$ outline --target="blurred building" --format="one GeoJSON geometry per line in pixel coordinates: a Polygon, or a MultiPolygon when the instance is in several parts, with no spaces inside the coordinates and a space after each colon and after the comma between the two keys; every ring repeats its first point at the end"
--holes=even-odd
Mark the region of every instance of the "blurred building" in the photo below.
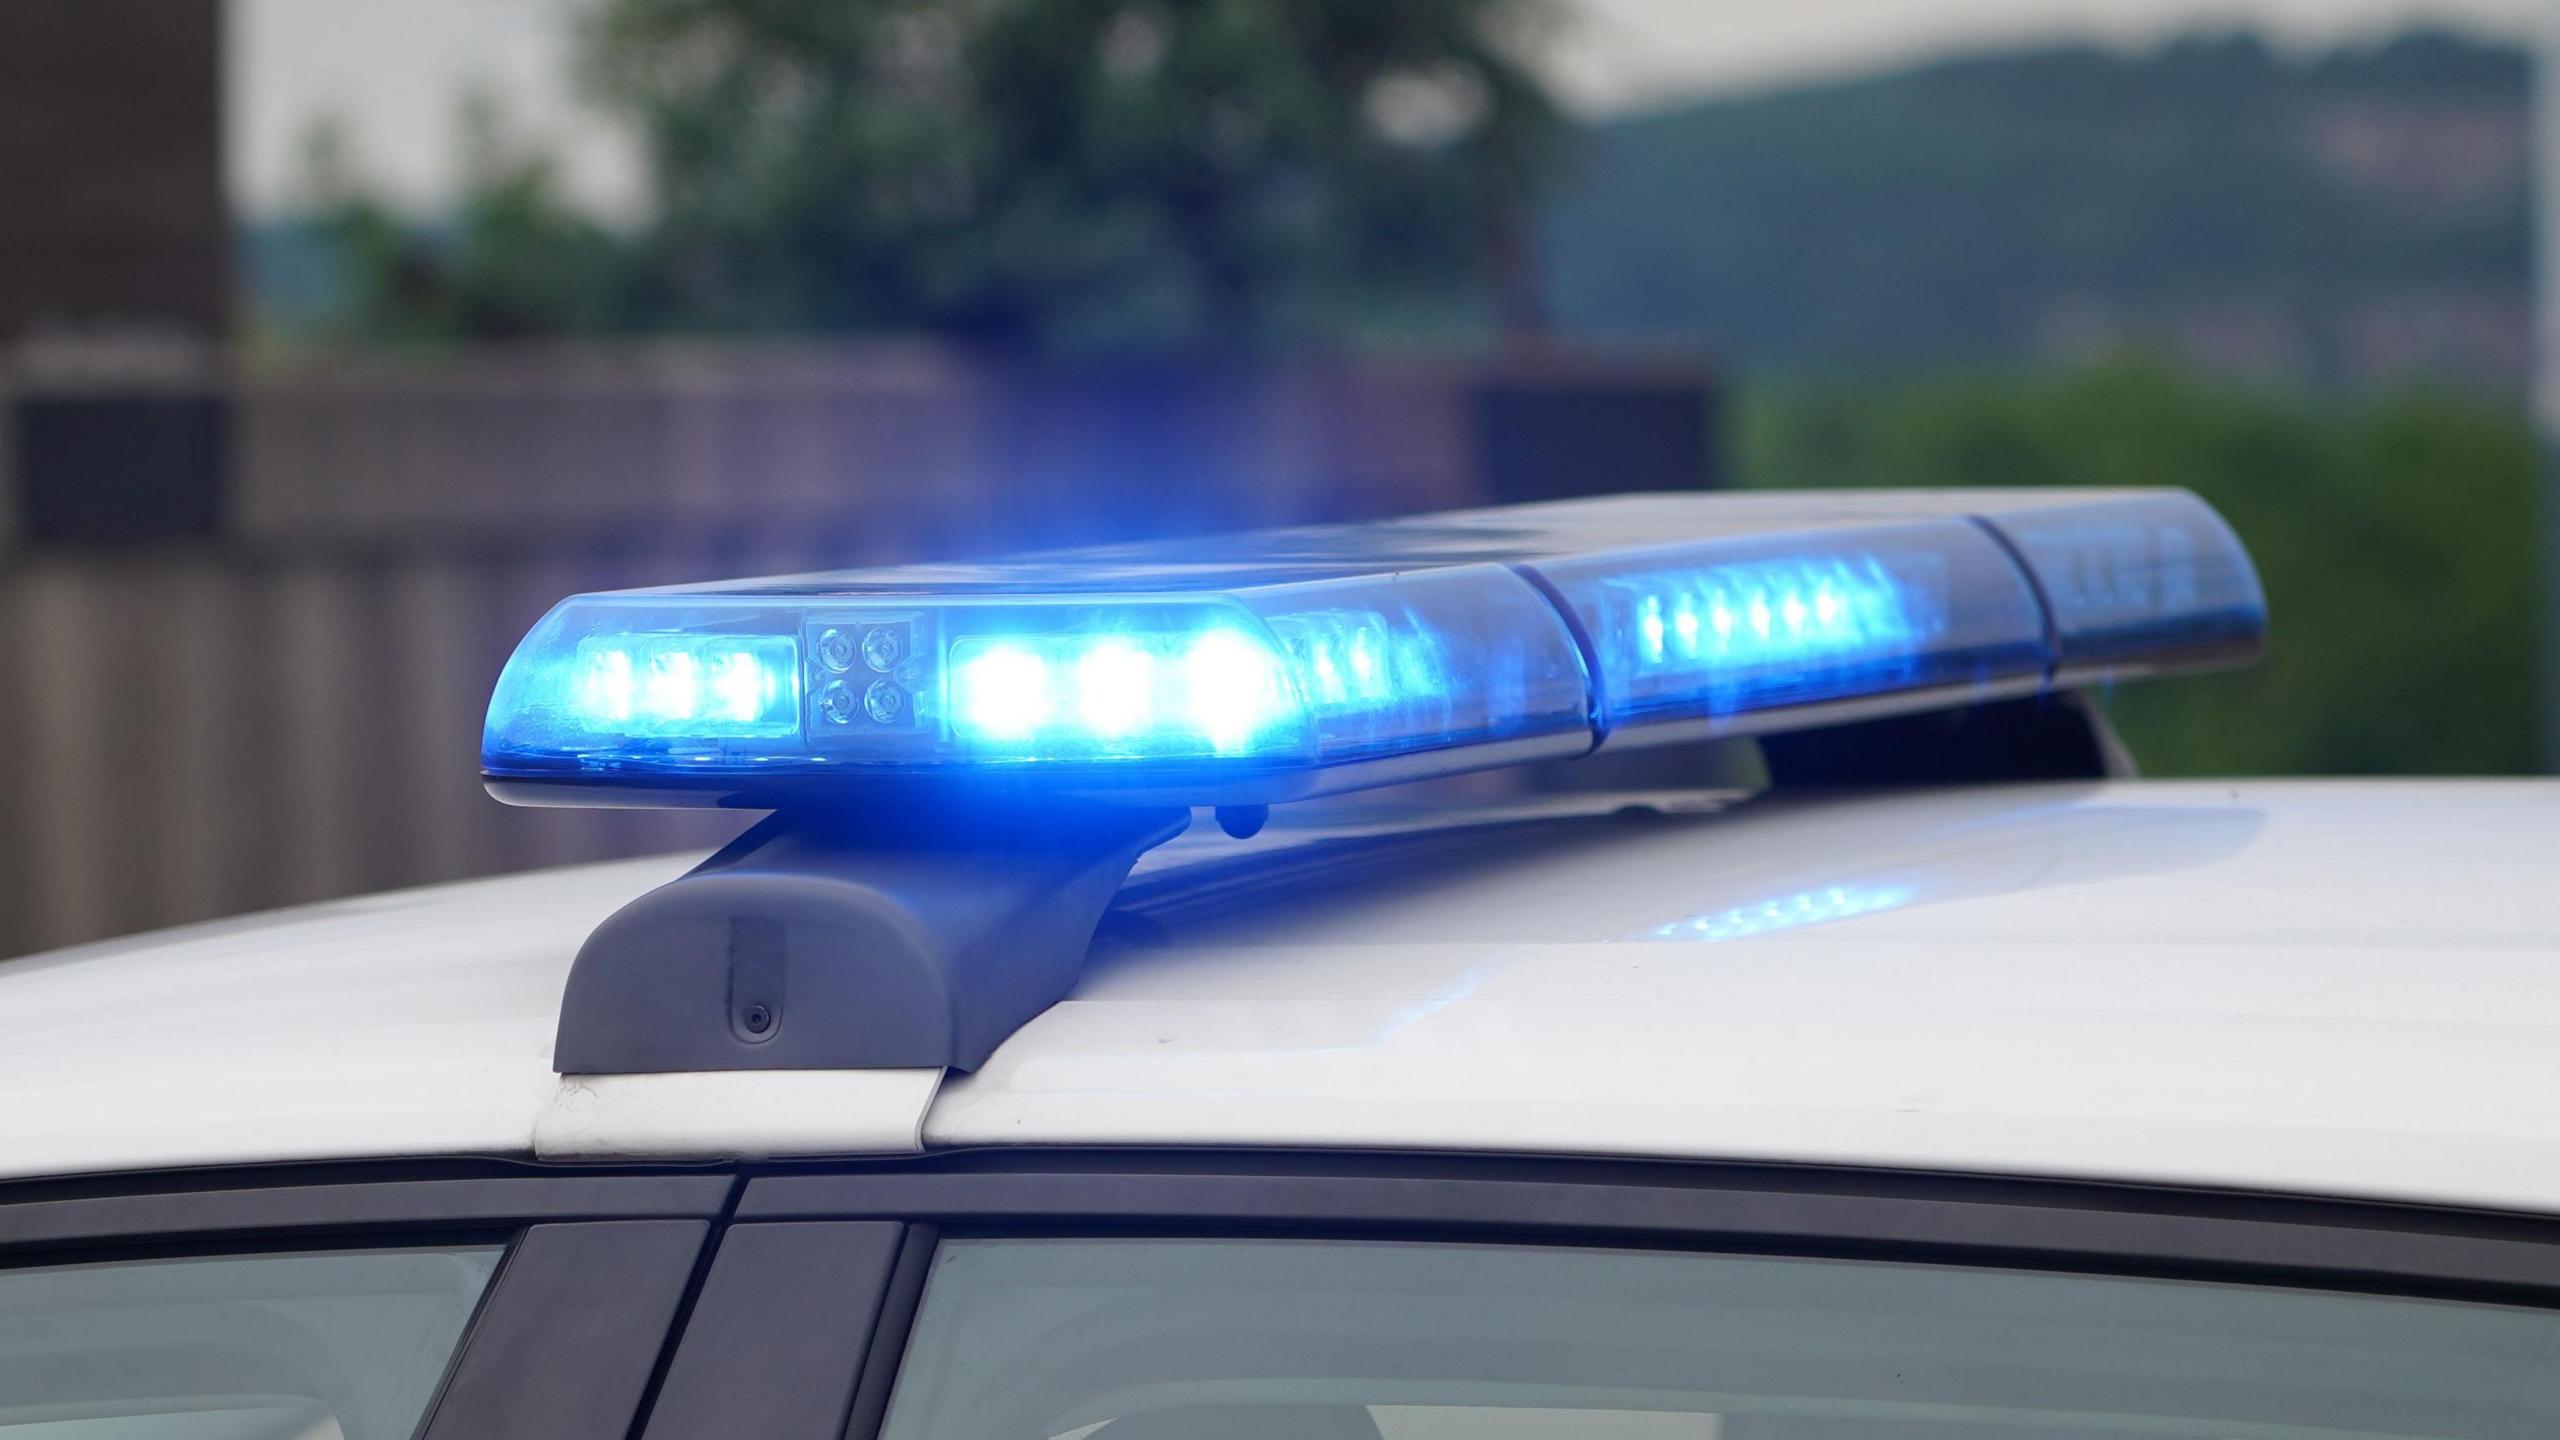
{"type": "Polygon", "coordinates": [[[51,335],[113,331],[178,342],[212,340],[226,329],[230,224],[223,196],[220,147],[221,0],[12,0],[0,8],[0,237],[0,343],[51,335]]]}
{"type": "Polygon", "coordinates": [[[0,420],[0,476],[18,492],[0,527],[43,542],[109,534],[208,534],[219,505],[222,410],[211,391],[212,365],[228,326],[231,225],[223,190],[220,141],[222,7],[218,0],[13,0],[0,7],[0,324],[0,379],[12,384],[13,402],[0,420]]]}

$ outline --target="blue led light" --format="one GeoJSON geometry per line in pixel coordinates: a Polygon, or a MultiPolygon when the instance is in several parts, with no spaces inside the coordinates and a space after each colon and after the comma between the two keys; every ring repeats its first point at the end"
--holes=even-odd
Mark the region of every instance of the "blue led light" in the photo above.
{"type": "Polygon", "coordinates": [[[603,633],[581,638],[566,665],[534,682],[557,693],[544,697],[575,722],[642,738],[747,739],[782,736],[797,732],[799,674],[796,645],[790,638],[659,633],[603,633]]]}
{"type": "Polygon", "coordinates": [[[1235,756],[1297,744],[1297,708],[1273,642],[1226,620],[1177,611],[1162,617],[1166,628],[1150,630],[1143,612],[1099,633],[971,638],[952,646],[952,711],[955,743],[992,760],[1235,756]]]}
{"type": "Polygon", "coordinates": [[[1777,709],[1917,690],[1959,688],[1967,699],[2036,688],[2043,676],[2042,622],[2032,590],[1991,539],[1966,522],[1951,521],[1883,528],[1837,538],[1814,535],[1778,543],[1749,539],[1541,563],[1536,567],[1575,610],[1594,649],[1605,722],[1616,732],[1675,722],[1708,727],[1777,709]]]}
{"type": "Polygon", "coordinates": [[[1286,691],[1278,655],[1269,640],[1251,639],[1234,630],[1211,629],[1188,642],[1180,664],[1184,693],[1180,713],[1183,725],[1205,738],[1214,753],[1231,754],[1248,750],[1271,729],[1296,715],[1297,703],[1286,691]]]}
{"type": "Polygon", "coordinates": [[[2246,659],[2263,636],[2264,608],[2245,554],[2201,501],[2169,492],[1661,496],[1552,504],[975,566],[925,567],[571,597],[533,628],[506,667],[489,707],[482,768],[503,794],[585,785],[606,803],[794,804],[846,795],[845,784],[1005,775],[1062,791],[1217,804],[1262,801],[1700,735],[1749,733],[2039,692],[2049,684],[2246,659]]]}
{"type": "Polygon", "coordinates": [[[1634,663],[1652,671],[1686,668],[1729,674],[1757,666],[1795,666],[1858,654],[1908,656],[1916,630],[1913,595],[1871,558],[1826,557],[1817,559],[1735,564],[1658,572],[1607,582],[1631,595],[1637,623],[1634,663]]]}
{"type": "Polygon", "coordinates": [[[956,649],[953,705],[956,724],[962,732],[997,742],[1016,741],[1036,736],[1049,726],[1055,709],[1051,661],[1017,643],[996,642],[973,653],[956,649]]]}
{"type": "Polygon", "coordinates": [[[1087,646],[1076,662],[1073,678],[1078,723],[1100,742],[1106,744],[1144,731],[1156,724],[1165,704],[1158,692],[1158,661],[1154,655],[1123,638],[1109,637],[1087,646]]]}

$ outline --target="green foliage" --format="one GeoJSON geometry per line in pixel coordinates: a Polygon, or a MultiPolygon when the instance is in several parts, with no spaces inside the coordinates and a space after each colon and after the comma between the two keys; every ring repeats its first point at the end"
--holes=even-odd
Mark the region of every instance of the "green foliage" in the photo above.
{"type": "Polygon", "coordinates": [[[464,101],[464,196],[455,241],[446,260],[451,325],[457,334],[482,340],[590,334],[613,327],[621,317],[630,261],[624,244],[574,207],[561,193],[554,163],[537,148],[509,134],[501,111],[491,97],[475,94],[464,101]]]}
{"type": "Polygon", "coordinates": [[[2168,775],[2291,773],[2507,773],[2534,769],[2536,732],[2535,447],[2522,415],[2425,392],[2338,406],[2205,384],[2153,363],[2119,361],[2060,375],[1940,379],[1893,386],[1806,385],[1747,392],[1738,419],[1736,474],[1758,486],[2182,485],[2203,494],[2230,520],[2258,560],[2269,598],[2274,643],[2266,661],[2232,674],[2122,687],[2108,703],[2146,772],[2168,775]]]}
{"type": "Polygon", "coordinates": [[[424,227],[405,218],[364,181],[349,134],[335,122],[322,120],[306,140],[305,181],[309,210],[302,226],[337,271],[325,289],[336,297],[317,327],[344,339],[393,344],[568,337],[614,329],[625,317],[631,265],[625,244],[576,209],[560,192],[553,163],[535,147],[510,134],[502,110],[490,94],[476,90],[464,96],[458,116],[464,139],[463,195],[449,226],[424,227]]]}
{"type": "Polygon", "coordinates": [[[600,93],[637,123],[654,162],[663,214],[649,241],[647,309],[664,326],[740,330],[924,330],[1055,349],[1240,347],[1338,330],[1364,298],[1460,295],[1484,275],[1509,210],[1521,205],[1560,122],[1534,77],[1513,58],[1542,0],[598,0],[588,22],[590,67],[600,93]]]}

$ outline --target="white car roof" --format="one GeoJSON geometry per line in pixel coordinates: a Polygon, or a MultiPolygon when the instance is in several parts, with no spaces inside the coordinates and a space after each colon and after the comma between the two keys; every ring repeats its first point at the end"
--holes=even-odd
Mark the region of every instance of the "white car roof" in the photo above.
{"type": "Polygon", "coordinates": [[[569,961],[593,924],[696,857],[584,867],[329,904],[0,963],[0,1175],[392,1156],[687,1158],[1064,1144],[1347,1147],[1740,1159],[2111,1179],[2560,1211],[2560,784],[2535,782],[2122,783],[1946,789],[1852,799],[1553,801],[1538,819],[1487,809],[1367,814],[1243,842],[1189,835],[1141,865],[1075,993],[1010,1039],[981,1071],[566,1078],[550,1071],[551,1038],[569,961]]]}

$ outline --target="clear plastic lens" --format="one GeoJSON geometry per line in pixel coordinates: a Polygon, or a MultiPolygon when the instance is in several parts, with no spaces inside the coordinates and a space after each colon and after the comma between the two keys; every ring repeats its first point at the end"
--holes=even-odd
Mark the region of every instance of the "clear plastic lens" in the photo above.
{"type": "Polygon", "coordinates": [[[1443,734],[1456,743],[1488,743],[1571,734],[1589,741],[1589,680],[1569,629],[1551,604],[1527,580],[1502,567],[1480,566],[1388,580],[1328,582],[1245,592],[1240,598],[1270,626],[1319,754],[1353,759],[1396,752],[1408,734],[1443,734]]]}
{"type": "Polygon", "coordinates": [[[1994,513],[1987,521],[2011,542],[2036,579],[2053,614],[2058,684],[2074,684],[2115,669],[2246,656],[2264,643],[2265,601],[2253,565],[2238,539],[2211,508],[2190,494],[2166,493],[1994,513]]]}
{"type": "Polygon", "coordinates": [[[2034,685],[2043,673],[2042,619],[2032,590],[1992,539],[1967,521],[1943,521],[1878,528],[1847,537],[1733,541],[1549,563],[1538,567],[1577,614],[1593,647],[1605,720],[1615,730],[1664,721],[1708,721],[1754,712],[1921,689],[2034,685]]]}

